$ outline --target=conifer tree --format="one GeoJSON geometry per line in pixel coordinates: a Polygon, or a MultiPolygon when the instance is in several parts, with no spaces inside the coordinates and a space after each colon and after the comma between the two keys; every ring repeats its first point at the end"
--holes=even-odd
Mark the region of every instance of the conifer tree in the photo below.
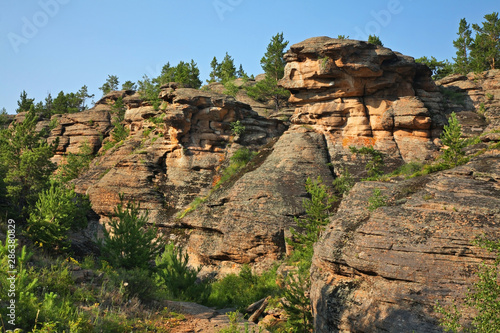
{"type": "Polygon", "coordinates": [[[279,87],[278,82],[284,75],[284,71],[286,63],[283,57],[285,52],[284,51],[288,44],[288,41],[284,41],[283,33],[279,33],[272,37],[271,42],[267,45],[267,50],[260,62],[266,76],[264,80],[260,81],[252,87],[248,87],[247,90],[249,96],[257,100],[264,101],[271,99],[274,103],[276,112],[278,111],[289,96],[289,92],[285,89],[279,87]]]}
{"type": "Polygon", "coordinates": [[[157,254],[165,247],[163,240],[158,236],[156,228],[148,228],[149,221],[147,213],[141,214],[139,205],[134,202],[124,203],[124,196],[120,193],[120,202],[115,208],[114,213],[115,217],[110,216],[109,231],[104,228],[104,237],[100,245],[103,256],[113,267],[129,269],[138,268],[146,269],[151,261],[155,259],[157,254]]]}
{"type": "Polygon", "coordinates": [[[465,153],[463,150],[469,143],[467,139],[462,138],[461,126],[459,123],[455,113],[453,112],[450,117],[448,121],[448,125],[444,125],[444,130],[441,136],[442,143],[448,147],[443,153],[442,158],[449,167],[454,167],[465,163],[467,160],[465,157],[465,153]]]}
{"type": "Polygon", "coordinates": [[[368,42],[369,43],[380,46],[383,46],[383,44],[378,36],[374,35],[369,35],[368,42]]]}
{"type": "Polygon", "coordinates": [[[471,49],[472,41],[470,26],[467,22],[465,18],[462,18],[459,25],[458,38],[452,42],[457,51],[456,53],[457,57],[452,59],[455,61],[454,68],[454,72],[466,75],[470,70],[470,59],[469,54],[471,49]]]}
{"type": "Polygon", "coordinates": [[[486,21],[482,23],[482,27],[477,24],[471,25],[476,33],[472,46],[471,55],[473,58],[473,69],[476,71],[480,71],[490,69],[494,69],[498,67],[498,63],[500,60],[500,20],[498,16],[498,12],[494,12],[491,14],[484,15],[486,21]]]}
{"type": "Polygon", "coordinates": [[[48,134],[49,128],[39,131],[35,130],[39,118],[35,111],[34,105],[32,104],[23,122],[15,123],[10,128],[0,131],[0,163],[6,170],[3,181],[6,185],[7,197],[16,215],[21,215],[23,211],[36,202],[39,193],[48,187],[50,176],[56,168],[55,164],[50,160],[58,144],[57,140],[50,144],[45,139],[48,134]]]}

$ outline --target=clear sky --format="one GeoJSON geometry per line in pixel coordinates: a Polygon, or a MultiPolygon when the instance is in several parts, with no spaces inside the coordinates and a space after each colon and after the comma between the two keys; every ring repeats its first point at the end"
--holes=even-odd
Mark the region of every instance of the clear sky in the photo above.
{"type": "Polygon", "coordinates": [[[24,90],[37,102],[45,99],[49,91],[54,98],[62,89],[65,93],[75,92],[86,84],[96,101],[103,95],[99,89],[109,74],[119,76],[120,84],[128,80],[136,82],[146,73],[149,77],[157,76],[166,62],[175,65],[180,61],[194,60],[198,65],[203,82],[209,76],[211,59],[215,56],[221,61],[227,51],[233,58],[237,66],[241,63],[246,73],[256,75],[262,72],[260,61],[272,36],[281,31],[291,45],[312,37],[346,35],[353,39],[366,39],[370,33],[379,36],[386,47],[413,57],[434,56],[439,60],[450,59],[456,54],[451,42],[456,38],[460,19],[465,17],[469,23],[481,23],[485,14],[500,11],[500,2],[496,0],[366,0],[348,1],[326,0],[309,1],[301,0],[105,0],[1,0],[0,8],[0,108],[5,107],[9,113],[15,113],[20,93],[24,90]]]}

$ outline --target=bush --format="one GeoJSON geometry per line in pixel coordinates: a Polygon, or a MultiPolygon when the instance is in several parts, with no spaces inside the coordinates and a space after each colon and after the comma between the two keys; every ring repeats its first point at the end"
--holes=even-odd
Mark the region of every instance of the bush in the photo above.
{"type": "Polygon", "coordinates": [[[104,259],[108,261],[113,267],[129,269],[138,268],[147,269],[156,256],[164,246],[163,240],[158,234],[156,228],[147,228],[148,221],[148,213],[140,214],[139,205],[132,202],[124,203],[124,197],[120,193],[120,202],[114,210],[114,213],[117,218],[110,216],[109,231],[104,228],[104,235],[103,239],[100,243],[101,252],[104,259]]]}
{"type": "Polygon", "coordinates": [[[245,126],[241,124],[241,123],[239,120],[235,122],[231,122],[230,125],[232,132],[232,134],[236,136],[237,135],[241,135],[243,134],[245,130],[245,126]]]}
{"type": "Polygon", "coordinates": [[[344,169],[342,173],[342,174],[333,181],[333,186],[338,193],[342,196],[343,196],[348,193],[355,183],[355,181],[351,174],[346,167],[344,169]]]}
{"type": "Polygon", "coordinates": [[[370,159],[365,166],[365,169],[369,178],[367,180],[371,178],[375,178],[383,174],[383,170],[382,169],[384,165],[383,156],[385,155],[379,151],[374,149],[372,146],[368,147],[364,147],[358,148],[351,146],[350,151],[354,154],[366,155],[370,156],[370,159]]]}
{"type": "Polygon", "coordinates": [[[78,177],[83,171],[87,170],[93,158],[93,150],[87,142],[84,142],[81,146],[78,154],[70,153],[68,154],[66,160],[66,164],[63,164],[60,168],[60,174],[61,182],[65,183],[73,179],[78,177]]]}
{"type": "Polygon", "coordinates": [[[69,249],[68,235],[69,231],[84,228],[87,224],[87,219],[86,215],[90,208],[90,204],[87,198],[78,196],[73,189],[69,189],[63,185],[53,181],[49,189],[40,193],[39,198],[34,208],[31,212],[28,221],[28,226],[26,233],[32,240],[36,244],[50,252],[59,253],[67,252],[69,249]]]}
{"type": "Polygon", "coordinates": [[[230,307],[234,307],[242,309],[255,302],[270,295],[277,295],[279,292],[276,282],[276,267],[260,275],[253,274],[250,267],[245,265],[242,268],[239,274],[230,274],[219,280],[212,283],[209,297],[205,304],[209,306],[214,306],[219,308],[230,307]]]}
{"type": "Polygon", "coordinates": [[[329,217],[332,213],[333,205],[338,199],[333,195],[329,193],[326,187],[322,182],[321,176],[315,182],[308,178],[305,186],[310,198],[303,201],[303,206],[306,212],[306,217],[302,219],[295,218],[299,231],[291,228],[292,239],[286,239],[287,243],[293,246],[294,250],[293,258],[299,258],[309,264],[312,257],[314,243],[318,240],[320,232],[329,222],[329,217]]]}
{"type": "Polygon", "coordinates": [[[373,211],[380,207],[388,205],[387,204],[387,198],[386,196],[381,194],[381,190],[377,188],[373,190],[372,195],[369,197],[368,202],[369,202],[368,209],[371,211],[373,211]]]}
{"type": "Polygon", "coordinates": [[[168,244],[165,248],[164,253],[156,257],[156,270],[155,275],[159,285],[165,287],[169,294],[176,299],[187,301],[196,301],[203,302],[208,296],[209,289],[206,283],[197,283],[197,275],[199,271],[192,268],[188,267],[188,262],[189,258],[187,252],[183,252],[182,248],[177,247],[173,244],[168,244]]]}
{"type": "Polygon", "coordinates": [[[449,147],[443,152],[442,158],[449,168],[457,166],[465,163],[469,160],[465,156],[463,149],[469,145],[469,140],[461,138],[462,133],[461,130],[461,126],[459,123],[455,113],[452,113],[449,119],[449,124],[444,126],[444,130],[441,136],[442,143],[449,147]]]}

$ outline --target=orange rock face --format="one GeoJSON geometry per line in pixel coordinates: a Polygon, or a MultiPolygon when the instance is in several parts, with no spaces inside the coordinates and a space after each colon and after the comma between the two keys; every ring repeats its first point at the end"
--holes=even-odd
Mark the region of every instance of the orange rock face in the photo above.
{"type": "Polygon", "coordinates": [[[290,102],[295,103],[296,109],[291,121],[295,125],[311,125],[316,130],[328,135],[332,149],[331,155],[349,154],[349,145],[358,146],[369,145],[387,154],[392,163],[397,163],[429,159],[437,149],[432,142],[434,135],[442,124],[432,119],[441,117],[440,98],[439,90],[431,80],[428,68],[414,62],[413,58],[394,52],[389,49],[358,41],[333,39],[326,37],[318,37],[293,45],[285,56],[287,63],[285,75],[280,84],[291,91],[290,102]]]}

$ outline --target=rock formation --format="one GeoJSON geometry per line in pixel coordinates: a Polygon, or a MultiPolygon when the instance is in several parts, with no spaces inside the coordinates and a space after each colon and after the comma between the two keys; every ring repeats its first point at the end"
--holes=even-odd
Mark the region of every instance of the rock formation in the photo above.
{"type": "MultiPolygon", "coordinates": [[[[160,225],[171,226],[179,224],[174,214],[184,208],[196,197],[205,195],[213,185],[219,170],[234,150],[229,148],[235,145],[242,145],[256,149],[282,133],[284,129],[279,120],[269,120],[259,116],[246,105],[224,95],[187,88],[178,88],[176,84],[162,86],[161,96],[164,102],[158,111],[138,98],[137,94],[122,98],[127,106],[124,123],[130,133],[127,139],[106,150],[108,138],[88,172],[75,181],[77,190],[89,194],[94,209],[101,217],[111,214],[119,199],[118,195],[123,192],[126,200],[134,200],[141,204],[141,208],[149,211],[151,220],[160,225]],[[238,119],[245,128],[245,133],[238,138],[233,135],[230,124],[238,119]]],[[[101,115],[100,109],[114,103],[123,93],[116,92],[100,100],[94,109],[86,111],[90,114],[101,115]]]]}
{"type": "Polygon", "coordinates": [[[290,90],[292,94],[290,101],[296,104],[297,108],[292,118],[292,124],[309,126],[326,136],[334,166],[346,165],[356,169],[348,146],[371,146],[387,155],[386,161],[389,167],[414,160],[423,160],[431,158],[436,150],[432,140],[438,137],[444,121],[441,106],[441,94],[431,78],[429,69],[425,66],[414,62],[413,58],[394,52],[387,48],[359,41],[334,39],[326,37],[316,37],[291,46],[285,57],[287,64],[284,78],[280,81],[282,86],[290,90]]]}
{"type": "Polygon", "coordinates": [[[453,300],[462,303],[465,293],[475,279],[474,273],[481,261],[494,258],[492,254],[472,244],[475,237],[485,235],[497,240],[500,236],[500,210],[500,150],[494,150],[462,166],[439,173],[395,183],[377,182],[363,182],[356,184],[342,204],[316,246],[313,261],[311,295],[315,317],[315,332],[441,332],[434,307],[438,301],[449,306],[453,300]],[[367,208],[369,196],[377,187],[387,199],[386,205],[370,212],[367,208]]]}

